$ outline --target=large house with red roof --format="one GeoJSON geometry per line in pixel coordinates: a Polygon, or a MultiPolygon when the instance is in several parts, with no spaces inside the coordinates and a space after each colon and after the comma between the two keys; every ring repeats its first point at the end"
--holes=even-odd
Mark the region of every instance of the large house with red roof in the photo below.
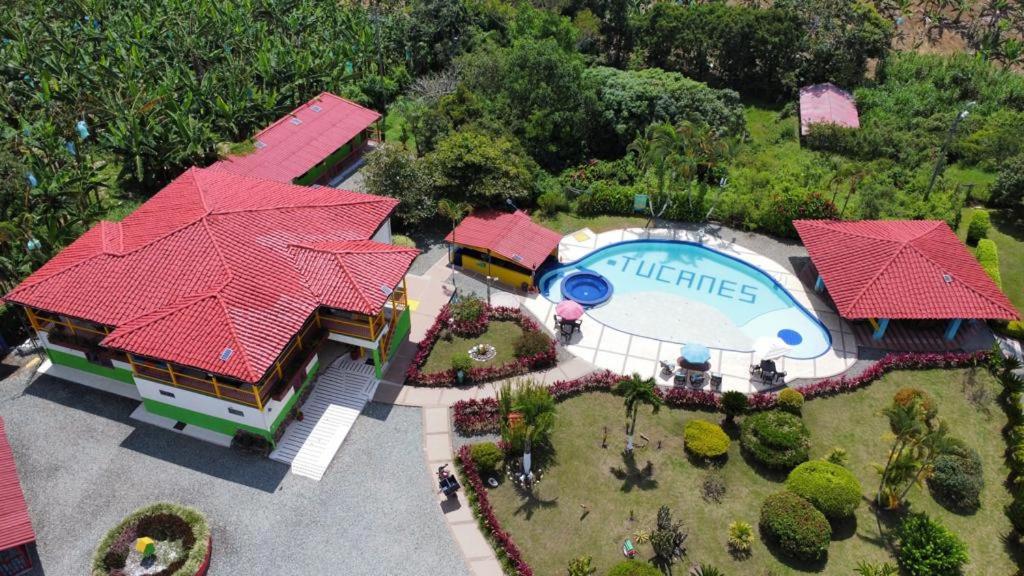
{"type": "Polygon", "coordinates": [[[376,126],[381,114],[327,92],[323,92],[253,136],[254,150],[246,154],[229,157],[216,163],[215,166],[241,175],[302,185],[326,183],[353,163],[363,152],[370,142],[378,138],[376,126]]]}
{"type": "Polygon", "coordinates": [[[342,343],[371,358],[378,377],[410,329],[404,278],[418,251],[392,245],[389,220],[398,200],[325,187],[305,187],[215,167],[188,170],[120,222],[101,221],[6,295],[5,301],[23,306],[59,377],[142,400],[147,412],[232,437],[241,429],[272,441],[317,370],[321,346],[327,341],[342,343]]]}

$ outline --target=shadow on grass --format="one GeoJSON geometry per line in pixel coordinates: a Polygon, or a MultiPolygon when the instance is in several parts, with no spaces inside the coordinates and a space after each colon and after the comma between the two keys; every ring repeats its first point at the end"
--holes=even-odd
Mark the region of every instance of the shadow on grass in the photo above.
{"type": "Polygon", "coordinates": [[[824,572],[828,562],[828,557],[826,552],[825,556],[817,560],[809,560],[793,558],[785,554],[780,548],[777,542],[759,529],[760,536],[770,554],[778,561],[784,565],[794,570],[801,572],[807,572],[820,573],[824,572]]]}
{"type": "Polygon", "coordinates": [[[855,515],[848,518],[830,520],[830,524],[832,531],[832,541],[839,541],[846,540],[852,537],[857,533],[858,523],[857,517],[855,515]]]}
{"type": "Polygon", "coordinates": [[[530,520],[536,511],[542,509],[550,509],[558,506],[558,498],[548,499],[544,499],[538,496],[534,490],[525,487],[515,482],[513,486],[521,503],[515,510],[513,514],[517,516],[522,515],[526,520],[530,520]]]}
{"type": "Polygon", "coordinates": [[[785,481],[788,475],[788,470],[778,470],[770,468],[755,459],[745,450],[741,449],[741,454],[744,461],[754,472],[763,478],[772,482],[781,483],[785,481]]]}
{"type": "Polygon", "coordinates": [[[623,466],[619,467],[612,467],[608,470],[615,478],[623,482],[620,491],[628,493],[634,489],[645,490],[649,490],[656,489],[659,485],[658,481],[653,478],[654,473],[653,464],[649,459],[642,468],[638,467],[634,451],[622,453],[623,466]]]}
{"type": "Polygon", "coordinates": [[[1012,532],[1001,535],[1000,539],[1007,554],[1013,559],[1014,563],[1018,566],[1024,565],[1024,546],[1021,541],[1020,536],[1012,532]]]}

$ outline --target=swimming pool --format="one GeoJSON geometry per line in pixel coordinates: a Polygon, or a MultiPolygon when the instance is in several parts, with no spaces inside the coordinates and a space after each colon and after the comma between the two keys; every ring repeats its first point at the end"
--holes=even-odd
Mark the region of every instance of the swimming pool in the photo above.
{"type": "Polygon", "coordinates": [[[543,295],[554,303],[562,300],[562,278],[582,270],[598,274],[607,279],[613,288],[613,294],[605,303],[588,309],[588,315],[600,322],[622,332],[675,343],[698,342],[715,348],[745,352],[753,351],[755,339],[778,336],[792,348],[786,357],[804,359],[820,356],[831,348],[831,337],[827,328],[794,299],[786,289],[762,270],[741,260],[696,243],[661,240],[639,240],[618,243],[597,250],[578,261],[558,267],[544,274],[538,284],[543,295]]]}

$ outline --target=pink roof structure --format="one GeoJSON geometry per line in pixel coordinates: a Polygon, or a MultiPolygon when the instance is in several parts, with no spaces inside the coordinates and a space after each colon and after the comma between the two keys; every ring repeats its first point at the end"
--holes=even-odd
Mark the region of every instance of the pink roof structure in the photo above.
{"type": "Polygon", "coordinates": [[[0,419],[0,550],[5,550],[33,542],[36,538],[31,522],[16,468],[12,449],[7,438],[3,419],[0,419]]]}
{"type": "Polygon", "coordinates": [[[895,319],[1019,319],[1019,313],[944,221],[850,221],[796,220],[794,225],[841,316],[848,319],[886,318],[895,319]]]}
{"type": "Polygon", "coordinates": [[[531,270],[536,270],[558,246],[561,239],[561,235],[533,222],[527,214],[518,210],[513,213],[489,211],[475,212],[463,220],[454,230],[454,241],[451,233],[446,237],[446,241],[483,250],[488,250],[505,259],[531,270]]]}
{"type": "Polygon", "coordinates": [[[250,382],[257,383],[319,305],[367,314],[379,313],[389,291],[399,284],[418,252],[370,240],[396,207],[398,200],[330,188],[313,188],[248,177],[213,167],[186,171],[121,222],[100,222],[35,272],[4,298],[9,301],[114,327],[101,343],[108,347],[189,366],[250,382]]]}
{"type": "Polygon", "coordinates": [[[799,97],[799,106],[801,129],[801,135],[809,134],[810,124],[823,123],[852,128],[860,128],[859,117],[853,95],[829,82],[805,87],[800,90],[799,97]]]}
{"type": "Polygon", "coordinates": [[[280,119],[254,136],[255,150],[249,154],[231,157],[217,162],[214,166],[243,175],[290,183],[307,172],[370,126],[380,118],[381,114],[325,91],[280,119]]]}

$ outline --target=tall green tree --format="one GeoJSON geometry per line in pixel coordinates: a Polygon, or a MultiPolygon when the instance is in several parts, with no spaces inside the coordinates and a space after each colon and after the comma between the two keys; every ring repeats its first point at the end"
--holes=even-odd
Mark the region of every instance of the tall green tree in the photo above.
{"type": "Polygon", "coordinates": [[[662,399],[657,392],[654,378],[644,378],[635,372],[631,377],[621,382],[616,389],[616,393],[622,396],[626,412],[627,424],[627,438],[625,452],[632,452],[634,447],[634,438],[639,411],[642,406],[650,406],[653,413],[657,413],[663,403],[662,399]]]}

